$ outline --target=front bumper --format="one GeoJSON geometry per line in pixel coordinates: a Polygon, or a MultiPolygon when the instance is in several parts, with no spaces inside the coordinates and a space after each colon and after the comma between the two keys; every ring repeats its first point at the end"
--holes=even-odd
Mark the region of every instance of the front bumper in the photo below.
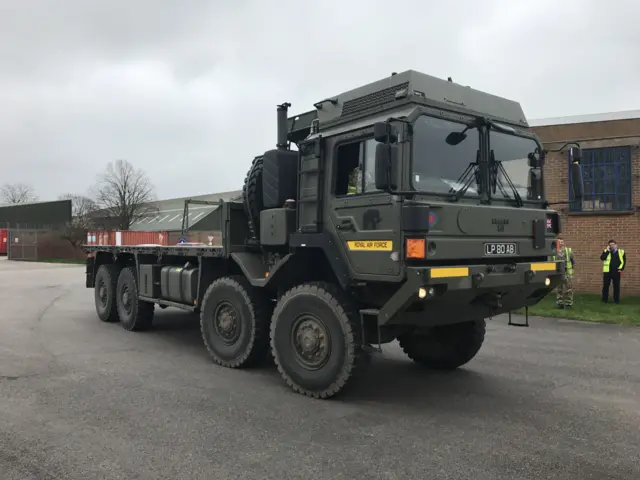
{"type": "Polygon", "coordinates": [[[560,261],[545,261],[498,265],[481,265],[430,267],[406,267],[406,281],[378,312],[379,325],[403,324],[446,323],[478,318],[485,318],[536,303],[559,284],[564,276],[564,263],[560,261]],[[428,319],[437,315],[438,319],[428,319]]]}

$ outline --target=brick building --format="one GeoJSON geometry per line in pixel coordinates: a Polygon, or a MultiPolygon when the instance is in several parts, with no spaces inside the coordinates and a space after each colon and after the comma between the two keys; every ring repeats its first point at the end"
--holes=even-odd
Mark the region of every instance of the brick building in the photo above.
{"type": "Polygon", "coordinates": [[[615,239],[620,247],[626,249],[628,265],[621,281],[621,295],[640,295],[640,110],[602,114],[535,120],[530,121],[531,128],[539,135],[547,150],[557,149],[567,142],[579,142],[583,150],[583,160],[584,196],[582,202],[573,202],[570,190],[568,158],[568,147],[559,153],[549,153],[545,165],[545,185],[549,202],[572,202],[568,204],[551,207],[561,212],[563,236],[567,245],[573,248],[577,266],[574,276],[574,290],[597,293],[602,289],[602,264],[599,257],[610,238],[615,239]]]}

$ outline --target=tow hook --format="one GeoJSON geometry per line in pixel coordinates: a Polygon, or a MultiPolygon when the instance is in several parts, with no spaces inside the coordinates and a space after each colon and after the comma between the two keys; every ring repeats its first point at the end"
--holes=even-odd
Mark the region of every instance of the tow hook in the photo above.
{"type": "Polygon", "coordinates": [[[476,299],[475,303],[480,303],[485,305],[492,309],[499,309],[503,307],[501,301],[503,295],[500,293],[487,293],[476,299]]]}
{"type": "Polygon", "coordinates": [[[489,293],[486,301],[487,305],[493,308],[497,309],[502,308],[502,304],[501,302],[502,298],[502,294],[496,293],[489,293]]]}

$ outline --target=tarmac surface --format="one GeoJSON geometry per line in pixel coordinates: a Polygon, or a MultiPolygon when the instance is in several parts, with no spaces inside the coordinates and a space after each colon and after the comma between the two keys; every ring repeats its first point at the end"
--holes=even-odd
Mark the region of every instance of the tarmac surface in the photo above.
{"type": "Polygon", "coordinates": [[[334,479],[467,479],[480,480],[559,479],[640,479],[640,329],[533,318],[531,329],[508,327],[505,317],[491,320],[484,348],[465,368],[446,374],[431,373],[414,366],[394,343],[385,347],[361,383],[344,396],[328,401],[311,400],[287,389],[273,366],[245,372],[213,366],[201,341],[197,317],[169,309],[158,312],[153,331],[131,334],[116,324],[101,323],[94,314],[93,291],[84,288],[84,267],[18,263],[0,260],[0,476],[1,480],[178,479],[334,479]]]}

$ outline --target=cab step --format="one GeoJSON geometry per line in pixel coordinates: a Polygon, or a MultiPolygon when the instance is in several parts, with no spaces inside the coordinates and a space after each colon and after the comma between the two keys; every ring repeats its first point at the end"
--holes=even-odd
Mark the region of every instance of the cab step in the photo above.
{"type": "MultiPolygon", "coordinates": [[[[381,337],[379,324],[378,320],[379,310],[377,309],[363,309],[359,310],[361,326],[361,333],[363,341],[363,348],[365,351],[372,352],[376,351],[378,352],[382,352],[380,341],[381,337]],[[377,337],[376,341],[369,343],[366,341],[372,336],[370,331],[368,336],[365,327],[365,317],[372,317],[375,321],[375,329],[377,337]],[[377,344],[377,347],[375,347],[371,344],[377,344]]],[[[368,324],[371,325],[371,322],[368,324]]]]}
{"type": "Polygon", "coordinates": [[[522,327],[529,327],[529,316],[528,307],[529,306],[525,307],[525,321],[521,323],[519,322],[513,322],[512,318],[512,314],[509,310],[508,316],[509,320],[508,324],[509,326],[522,327]]]}

